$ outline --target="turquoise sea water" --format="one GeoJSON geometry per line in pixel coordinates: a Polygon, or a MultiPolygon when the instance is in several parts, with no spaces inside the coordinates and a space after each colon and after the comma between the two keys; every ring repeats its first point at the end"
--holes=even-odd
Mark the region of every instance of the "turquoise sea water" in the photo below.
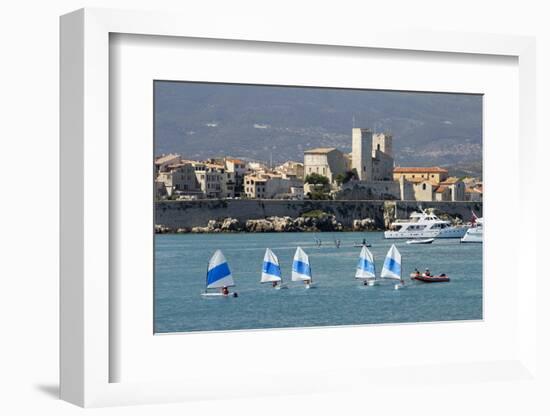
{"type": "Polygon", "coordinates": [[[432,245],[407,245],[404,240],[385,240],[381,232],[359,233],[347,233],[183,234],[155,236],[155,333],[293,327],[482,319],[482,244],[460,244],[458,239],[436,240],[432,245]],[[370,243],[378,274],[381,269],[385,255],[391,244],[395,243],[402,255],[403,276],[406,281],[406,288],[395,291],[391,281],[372,287],[365,287],[353,278],[360,250],[352,244],[361,242],[364,237],[370,243]],[[234,277],[239,298],[204,298],[199,294],[204,291],[206,267],[210,257],[218,247],[225,255],[234,277]],[[265,247],[270,247],[279,258],[284,278],[289,284],[289,290],[274,290],[267,284],[261,286],[259,282],[265,247]],[[298,244],[309,254],[313,277],[318,286],[307,291],[299,282],[290,282],[291,259],[298,244]],[[452,282],[425,284],[410,281],[409,276],[416,266],[421,270],[428,267],[435,275],[445,271],[450,277],[452,282]],[[341,248],[336,248],[334,238],[342,240],[341,248]],[[320,248],[315,245],[315,238],[323,240],[320,248]]]}

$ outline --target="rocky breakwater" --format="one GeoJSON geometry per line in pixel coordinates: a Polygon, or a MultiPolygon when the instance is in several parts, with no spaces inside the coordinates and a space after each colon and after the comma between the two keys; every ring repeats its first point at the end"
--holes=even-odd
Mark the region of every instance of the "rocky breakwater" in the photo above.
{"type": "Polygon", "coordinates": [[[209,220],[206,226],[200,226],[189,228],[169,229],[171,228],[161,225],[155,225],[155,233],[220,233],[243,232],[252,232],[256,233],[267,232],[312,232],[335,231],[344,231],[343,225],[337,221],[335,216],[331,215],[324,215],[317,217],[301,217],[293,218],[288,216],[280,217],[275,216],[262,219],[250,219],[243,223],[234,218],[229,218],[209,220]]]}
{"type": "Polygon", "coordinates": [[[155,225],[155,233],[221,233],[244,232],[258,233],[273,232],[327,232],[350,231],[372,231],[377,230],[376,224],[374,219],[369,218],[354,220],[351,228],[345,227],[338,221],[334,215],[326,214],[314,216],[302,216],[295,218],[288,216],[274,216],[261,219],[250,219],[242,223],[238,219],[232,218],[217,219],[209,220],[206,226],[198,226],[190,228],[182,228],[174,229],[161,225],[155,225]]]}
{"type": "Polygon", "coordinates": [[[332,215],[326,215],[318,217],[302,217],[292,218],[287,216],[283,217],[270,217],[262,219],[247,220],[243,231],[250,232],[305,232],[342,231],[344,228],[342,224],[336,220],[336,217],[332,215]]]}
{"type": "Polygon", "coordinates": [[[379,229],[376,226],[375,220],[370,218],[367,218],[363,219],[358,219],[353,221],[352,227],[352,231],[375,231],[379,229]]]}

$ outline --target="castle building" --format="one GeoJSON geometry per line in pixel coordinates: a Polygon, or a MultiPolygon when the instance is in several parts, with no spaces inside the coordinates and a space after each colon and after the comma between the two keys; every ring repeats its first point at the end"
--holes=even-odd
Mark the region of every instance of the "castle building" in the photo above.
{"type": "Polygon", "coordinates": [[[352,163],[351,168],[356,170],[359,180],[364,181],[372,180],[372,171],[373,163],[372,159],[373,145],[373,135],[372,130],[360,128],[352,128],[352,163]]]}
{"type": "Polygon", "coordinates": [[[372,172],[372,180],[377,181],[393,181],[393,176],[394,160],[393,155],[392,136],[385,133],[373,134],[372,153],[372,159],[373,163],[372,172]]]}
{"type": "Polygon", "coordinates": [[[385,133],[373,134],[371,130],[363,128],[352,128],[352,153],[345,155],[335,148],[318,148],[304,151],[304,176],[314,173],[327,177],[333,184],[337,175],[354,169],[360,182],[393,181],[393,171],[394,165],[392,135],[385,133]]]}
{"type": "Polygon", "coordinates": [[[393,158],[393,138],[391,134],[385,133],[373,133],[373,152],[378,151],[384,153],[389,156],[393,158]]]}
{"type": "Polygon", "coordinates": [[[304,173],[305,177],[313,173],[315,173],[327,177],[332,184],[338,175],[345,172],[347,167],[346,160],[342,152],[335,148],[316,148],[314,149],[306,150],[304,153],[304,173]]]}

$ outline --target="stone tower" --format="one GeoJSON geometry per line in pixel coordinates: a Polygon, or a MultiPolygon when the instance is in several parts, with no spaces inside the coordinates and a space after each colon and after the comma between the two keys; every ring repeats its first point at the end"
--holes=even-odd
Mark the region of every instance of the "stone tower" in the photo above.
{"type": "Polygon", "coordinates": [[[379,150],[389,156],[393,157],[393,152],[392,135],[387,133],[377,133],[373,135],[373,151],[379,150]]]}
{"type": "Polygon", "coordinates": [[[372,176],[372,160],[373,138],[373,134],[369,129],[357,128],[352,128],[352,169],[356,170],[360,180],[364,181],[371,180],[372,176]]]}

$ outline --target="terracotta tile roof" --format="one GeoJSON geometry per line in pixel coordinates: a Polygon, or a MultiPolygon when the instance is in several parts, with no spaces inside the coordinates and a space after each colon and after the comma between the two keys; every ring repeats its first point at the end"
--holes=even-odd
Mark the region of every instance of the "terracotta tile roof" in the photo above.
{"type": "Polygon", "coordinates": [[[438,186],[435,190],[434,192],[438,193],[442,193],[446,191],[448,188],[445,186],[438,186]]]}
{"type": "Polygon", "coordinates": [[[448,173],[448,170],[445,169],[440,167],[395,167],[394,169],[394,173],[448,173]]]}
{"type": "Polygon", "coordinates": [[[226,160],[229,162],[231,162],[235,164],[243,164],[245,163],[241,160],[237,159],[230,159],[232,158],[226,160]]]}
{"type": "Polygon", "coordinates": [[[311,154],[326,154],[332,151],[336,150],[336,148],[313,148],[315,149],[310,149],[305,151],[304,153],[311,154]]]}

